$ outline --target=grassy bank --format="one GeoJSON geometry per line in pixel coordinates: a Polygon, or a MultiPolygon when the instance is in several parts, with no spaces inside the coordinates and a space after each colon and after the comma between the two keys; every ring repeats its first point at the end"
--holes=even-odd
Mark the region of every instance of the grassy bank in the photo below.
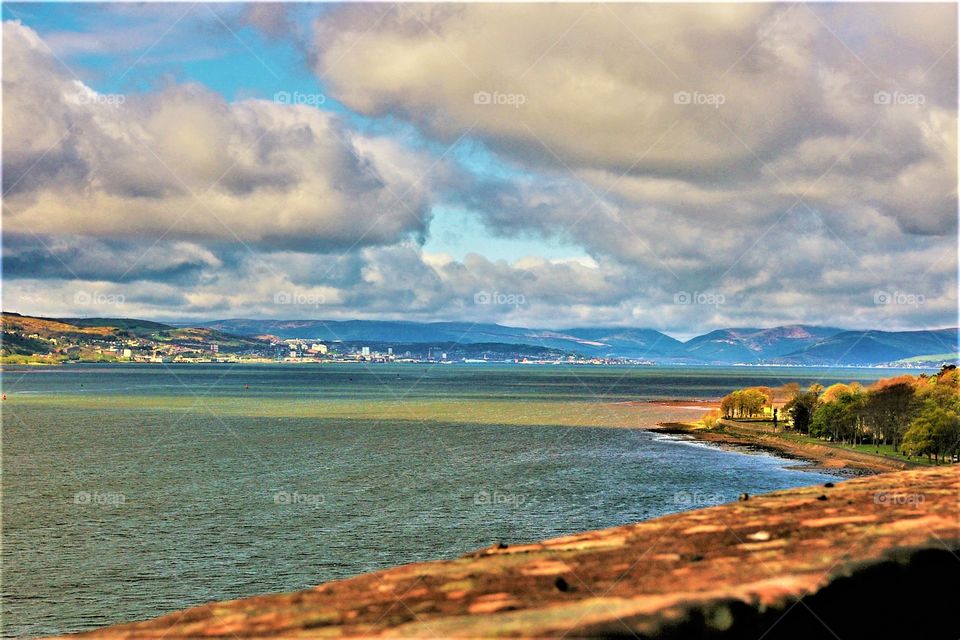
{"type": "Polygon", "coordinates": [[[788,431],[782,431],[783,423],[779,423],[775,432],[773,421],[762,421],[754,420],[738,421],[723,420],[724,425],[735,430],[758,430],[770,433],[789,440],[798,444],[825,446],[884,457],[896,461],[906,462],[921,466],[934,465],[933,461],[921,456],[908,457],[889,444],[850,444],[830,442],[806,435],[788,431]]]}
{"type": "MultiPolygon", "coordinates": [[[[765,430],[762,422],[737,423],[723,420],[716,428],[706,429],[700,423],[688,422],[661,423],[657,430],[665,432],[690,434],[700,440],[721,445],[754,447],[770,451],[777,454],[812,462],[815,468],[830,470],[847,470],[853,473],[878,473],[927,466],[926,460],[910,459],[895,453],[889,445],[878,452],[874,451],[874,445],[838,445],[799,434],[787,432],[773,432],[765,430]]],[[[772,423],[766,423],[768,427],[772,427],[772,423]]]]}

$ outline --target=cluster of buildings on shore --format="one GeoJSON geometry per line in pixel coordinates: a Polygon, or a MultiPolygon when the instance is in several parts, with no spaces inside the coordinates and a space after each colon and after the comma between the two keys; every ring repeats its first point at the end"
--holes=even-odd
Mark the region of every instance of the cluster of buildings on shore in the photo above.
{"type": "Polygon", "coordinates": [[[158,363],[189,362],[207,362],[234,361],[239,358],[234,355],[221,356],[218,344],[198,344],[194,345],[172,344],[159,345],[150,341],[133,339],[126,342],[122,342],[96,348],[96,353],[109,359],[115,359],[120,361],[158,363]]]}
{"type": "Polygon", "coordinates": [[[330,341],[319,339],[285,339],[261,336],[259,341],[238,350],[234,347],[225,352],[220,344],[207,340],[182,339],[167,341],[144,336],[131,336],[119,339],[115,336],[87,337],[80,342],[32,334],[24,337],[50,343],[50,355],[64,359],[84,361],[155,363],[281,362],[302,363],[493,363],[588,365],[651,365],[655,362],[624,358],[593,357],[532,350],[521,345],[501,345],[493,350],[482,350],[472,345],[447,345],[442,347],[414,344],[401,346],[402,352],[382,343],[365,345],[361,342],[330,341]]]}
{"type": "Polygon", "coordinates": [[[601,365],[654,365],[653,361],[622,358],[590,357],[578,355],[551,354],[547,356],[523,355],[524,345],[505,351],[478,352],[469,345],[454,345],[452,350],[448,347],[433,347],[426,345],[415,345],[416,350],[406,349],[401,353],[389,346],[369,346],[339,341],[326,342],[318,339],[288,339],[283,341],[283,356],[277,359],[286,362],[356,362],[379,363],[391,362],[408,363],[491,363],[601,365]]]}
{"type": "Polygon", "coordinates": [[[523,355],[523,347],[519,345],[514,353],[489,352],[485,353],[452,353],[442,348],[425,345],[415,351],[408,349],[398,353],[392,346],[374,346],[317,339],[288,339],[274,341],[270,346],[241,353],[221,353],[217,344],[172,344],[140,343],[134,339],[130,344],[118,343],[97,348],[97,353],[120,361],[158,363],[264,362],[313,363],[494,363],[588,365],[654,365],[652,361],[623,358],[592,357],[577,355],[523,355]]]}
{"type": "Polygon", "coordinates": [[[406,351],[402,354],[396,354],[393,347],[372,348],[368,346],[348,344],[339,341],[329,344],[321,340],[287,339],[282,342],[286,347],[282,360],[288,362],[320,361],[333,362],[448,362],[448,353],[428,348],[426,356],[406,351]]]}

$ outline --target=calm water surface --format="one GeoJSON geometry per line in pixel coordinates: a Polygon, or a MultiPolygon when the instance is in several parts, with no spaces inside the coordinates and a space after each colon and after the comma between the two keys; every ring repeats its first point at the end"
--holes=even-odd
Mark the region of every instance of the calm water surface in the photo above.
{"type": "MultiPolygon", "coordinates": [[[[496,366],[425,366],[110,365],[4,369],[3,417],[3,632],[9,638],[78,631],[116,622],[147,618],[210,600],[305,588],[320,582],[408,562],[451,557],[499,541],[515,543],[620,524],[735,498],[742,491],[756,493],[826,481],[829,477],[769,455],[727,451],[639,430],[523,424],[499,424],[497,415],[483,415],[492,399],[521,417],[526,402],[582,402],[609,403],[662,398],[711,398],[743,385],[872,380],[895,372],[852,370],[643,368],[639,369],[496,366]],[[470,424],[448,419],[398,419],[398,408],[454,399],[471,415],[470,424]],[[304,417],[304,406],[329,407],[342,400],[361,401],[361,415],[304,417]]],[[[639,404],[634,425],[692,417],[690,410],[639,404]]]]}

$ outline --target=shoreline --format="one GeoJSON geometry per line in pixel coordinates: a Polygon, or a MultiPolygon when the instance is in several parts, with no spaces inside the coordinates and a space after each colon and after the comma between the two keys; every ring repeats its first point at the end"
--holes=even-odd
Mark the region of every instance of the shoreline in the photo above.
{"type": "Polygon", "coordinates": [[[844,476],[861,476],[920,468],[924,466],[907,460],[897,460],[882,456],[839,448],[831,445],[794,442],[770,433],[759,433],[726,425],[721,429],[708,430],[695,423],[675,422],[662,422],[647,430],[659,433],[690,436],[698,441],[733,449],[747,449],[760,450],[780,457],[807,462],[811,465],[800,468],[804,470],[832,472],[844,476]]]}

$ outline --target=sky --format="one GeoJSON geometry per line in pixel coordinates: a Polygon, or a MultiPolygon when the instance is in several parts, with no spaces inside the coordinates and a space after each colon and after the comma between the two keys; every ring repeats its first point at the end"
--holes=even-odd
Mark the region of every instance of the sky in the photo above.
{"type": "Polygon", "coordinates": [[[894,330],[957,326],[957,7],[949,4],[597,4],[5,4],[3,8],[3,309],[53,317],[106,316],[185,321],[229,318],[462,320],[556,329],[587,325],[650,327],[681,337],[724,327],[763,327],[795,323],[894,330]]]}

